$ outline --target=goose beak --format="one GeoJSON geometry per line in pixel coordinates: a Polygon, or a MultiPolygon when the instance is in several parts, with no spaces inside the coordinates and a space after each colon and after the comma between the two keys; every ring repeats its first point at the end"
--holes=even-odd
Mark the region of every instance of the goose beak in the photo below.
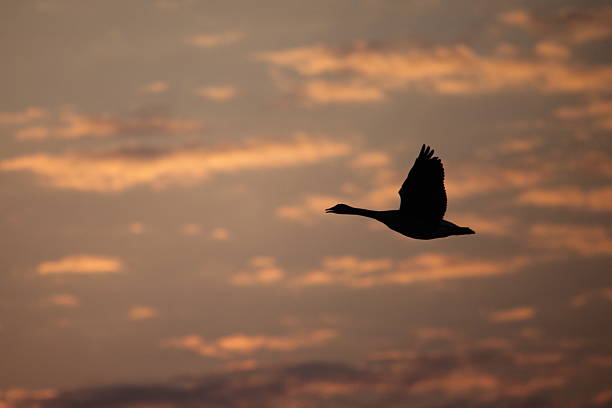
{"type": "Polygon", "coordinates": [[[330,208],[324,210],[326,211],[324,212],[328,213],[332,213],[333,211],[333,207],[330,208]]]}

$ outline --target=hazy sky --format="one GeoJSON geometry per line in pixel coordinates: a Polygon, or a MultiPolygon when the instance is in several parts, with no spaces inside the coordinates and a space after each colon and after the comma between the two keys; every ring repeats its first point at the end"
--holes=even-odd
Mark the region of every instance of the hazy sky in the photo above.
{"type": "Polygon", "coordinates": [[[0,185],[0,248],[0,408],[29,407],[431,407],[612,407],[612,141],[612,5],[607,1],[500,0],[158,1],[1,0],[0,5],[0,185]],[[365,218],[324,214],[324,209],[340,202],[373,209],[398,208],[397,192],[423,143],[431,145],[444,163],[449,204],[446,219],[474,229],[478,234],[427,241],[411,240],[365,218]]]}

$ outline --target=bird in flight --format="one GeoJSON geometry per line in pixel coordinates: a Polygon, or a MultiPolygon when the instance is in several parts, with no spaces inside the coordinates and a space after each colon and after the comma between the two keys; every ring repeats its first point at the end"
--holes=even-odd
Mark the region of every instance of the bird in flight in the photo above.
{"type": "Polygon", "coordinates": [[[401,201],[399,210],[376,211],[352,207],[345,204],[338,204],[333,207],[326,209],[326,213],[359,215],[371,218],[381,222],[391,229],[410,238],[426,240],[456,235],[476,234],[473,230],[467,227],[462,227],[443,219],[447,205],[447,199],[444,184],[444,171],[441,161],[438,157],[433,157],[434,150],[424,144],[413,166],[399,191],[401,201]]]}

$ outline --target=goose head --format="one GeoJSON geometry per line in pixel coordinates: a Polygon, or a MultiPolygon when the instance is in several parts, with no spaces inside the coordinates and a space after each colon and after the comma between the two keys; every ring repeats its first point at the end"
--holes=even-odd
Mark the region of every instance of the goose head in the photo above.
{"type": "Polygon", "coordinates": [[[345,214],[352,214],[351,210],[353,210],[353,208],[345,204],[338,204],[334,206],[325,210],[326,213],[345,214]]]}

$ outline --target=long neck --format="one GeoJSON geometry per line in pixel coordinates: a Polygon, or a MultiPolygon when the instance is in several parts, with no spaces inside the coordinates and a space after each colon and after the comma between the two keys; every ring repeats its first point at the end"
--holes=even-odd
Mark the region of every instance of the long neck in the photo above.
{"type": "Polygon", "coordinates": [[[349,214],[358,215],[371,218],[376,218],[378,211],[376,211],[365,209],[360,208],[350,207],[350,209],[347,213],[349,214]]]}

